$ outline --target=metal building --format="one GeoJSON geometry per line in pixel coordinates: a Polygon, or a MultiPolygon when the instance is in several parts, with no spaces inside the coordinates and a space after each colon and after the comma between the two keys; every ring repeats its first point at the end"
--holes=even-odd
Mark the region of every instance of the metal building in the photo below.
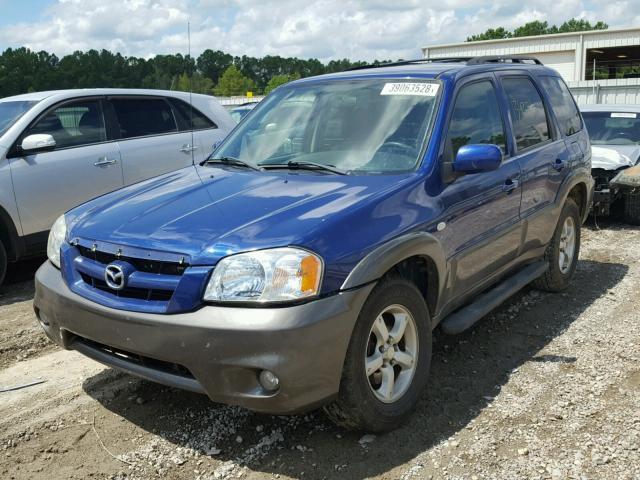
{"type": "Polygon", "coordinates": [[[536,57],[546,65],[555,69],[561,74],[571,89],[579,104],[599,103],[628,104],[640,104],[640,27],[556,34],[429,46],[422,48],[424,58],[433,59],[448,57],[460,57],[494,55],[524,55],[536,57]]]}

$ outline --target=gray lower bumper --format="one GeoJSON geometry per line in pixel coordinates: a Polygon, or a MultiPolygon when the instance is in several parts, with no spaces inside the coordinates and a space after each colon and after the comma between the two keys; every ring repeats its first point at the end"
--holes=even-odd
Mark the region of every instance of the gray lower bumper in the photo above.
{"type": "Polygon", "coordinates": [[[143,314],[111,309],[91,302],[70,291],[58,271],[49,261],[37,271],[34,307],[46,333],[52,340],[68,349],[75,349],[96,360],[150,380],[185,389],[206,393],[213,401],[244,406],[254,410],[278,414],[301,412],[329,401],[338,391],[342,368],[350,336],[358,314],[373,285],[300,305],[283,308],[239,308],[206,306],[194,312],[170,315],[143,314]],[[258,381],[258,375],[264,368],[273,372],[280,378],[280,387],[275,393],[264,390],[258,381]]]}

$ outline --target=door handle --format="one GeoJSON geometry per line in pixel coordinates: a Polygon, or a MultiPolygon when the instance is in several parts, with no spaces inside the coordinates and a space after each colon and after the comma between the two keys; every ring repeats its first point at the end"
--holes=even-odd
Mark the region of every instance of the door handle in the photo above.
{"type": "Polygon", "coordinates": [[[555,170],[559,171],[563,170],[566,166],[566,161],[558,158],[555,161],[552,165],[555,170]]]}
{"type": "Polygon", "coordinates": [[[117,159],[109,159],[106,157],[100,157],[98,161],[94,163],[94,166],[100,167],[103,166],[111,165],[119,163],[117,159]]]}
{"type": "Polygon", "coordinates": [[[509,179],[507,180],[506,180],[502,187],[502,191],[509,193],[513,191],[518,188],[520,182],[516,179],[509,179]]]}
{"type": "Polygon", "coordinates": [[[185,153],[189,153],[194,151],[198,149],[198,146],[194,146],[189,144],[185,144],[178,150],[181,152],[185,153]]]}

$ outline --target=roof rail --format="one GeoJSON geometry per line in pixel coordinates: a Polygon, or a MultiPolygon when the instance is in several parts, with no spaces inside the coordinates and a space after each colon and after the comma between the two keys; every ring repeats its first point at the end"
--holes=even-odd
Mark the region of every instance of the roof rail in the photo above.
{"type": "Polygon", "coordinates": [[[445,58],[429,59],[425,58],[406,60],[399,60],[401,61],[383,63],[362,65],[349,68],[345,71],[362,70],[360,69],[378,68],[409,65],[438,62],[439,63],[458,63],[467,62],[474,57],[447,57],[445,58]]]}
{"type": "Polygon", "coordinates": [[[468,62],[467,60],[467,65],[472,65],[490,63],[511,63],[530,64],[543,65],[541,61],[535,57],[523,56],[479,56],[471,58],[468,62]]]}
{"type": "Polygon", "coordinates": [[[349,68],[348,71],[377,68],[412,65],[428,63],[463,63],[467,65],[476,65],[490,63],[508,63],[531,64],[543,65],[541,61],[534,57],[520,56],[477,56],[475,57],[454,57],[432,58],[425,58],[384,63],[363,65],[349,68]]]}

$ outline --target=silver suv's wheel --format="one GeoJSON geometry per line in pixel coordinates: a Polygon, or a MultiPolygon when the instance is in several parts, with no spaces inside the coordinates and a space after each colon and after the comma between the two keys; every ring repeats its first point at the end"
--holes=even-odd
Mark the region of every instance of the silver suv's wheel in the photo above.
{"type": "Polygon", "coordinates": [[[6,251],[2,242],[0,240],[0,284],[1,286],[4,280],[7,268],[7,256],[6,251]]]}
{"type": "Polygon", "coordinates": [[[413,283],[398,277],[390,277],[382,280],[371,293],[360,313],[354,329],[345,360],[338,398],[324,409],[329,417],[338,424],[347,428],[378,432],[387,431],[398,427],[412,412],[426,383],[430,364],[432,335],[430,318],[423,296],[413,283]]]}

